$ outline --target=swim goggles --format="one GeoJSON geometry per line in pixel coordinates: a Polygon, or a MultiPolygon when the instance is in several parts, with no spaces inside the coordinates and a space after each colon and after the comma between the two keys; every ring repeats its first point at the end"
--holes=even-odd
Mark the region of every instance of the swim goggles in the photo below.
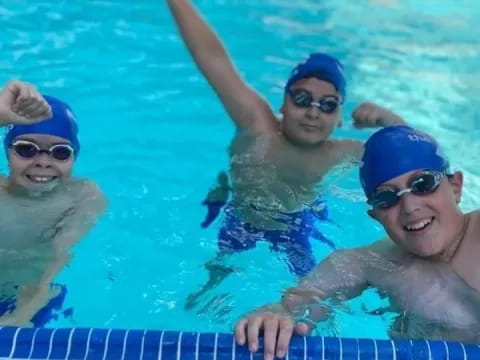
{"type": "Polygon", "coordinates": [[[17,155],[22,158],[27,159],[31,159],[37,156],[42,153],[46,153],[52,158],[58,161],[66,161],[70,159],[73,155],[74,151],[73,147],[68,144],[56,144],[52,146],[48,149],[41,149],[36,143],[26,140],[18,140],[13,142],[10,146],[17,155]]]}
{"type": "Polygon", "coordinates": [[[298,107],[304,108],[308,108],[314,106],[318,108],[322,112],[327,114],[331,114],[336,111],[340,104],[340,99],[336,96],[332,95],[326,96],[322,98],[318,101],[314,101],[313,95],[310,91],[303,89],[289,89],[288,93],[291,97],[293,104],[298,107]]]}
{"type": "Polygon", "coordinates": [[[408,188],[400,190],[396,189],[380,189],[375,191],[369,198],[367,202],[374,208],[380,208],[385,209],[396,205],[402,195],[406,193],[411,193],[419,196],[431,194],[437,189],[446,173],[445,172],[431,171],[423,171],[412,178],[408,183],[408,188]]]}

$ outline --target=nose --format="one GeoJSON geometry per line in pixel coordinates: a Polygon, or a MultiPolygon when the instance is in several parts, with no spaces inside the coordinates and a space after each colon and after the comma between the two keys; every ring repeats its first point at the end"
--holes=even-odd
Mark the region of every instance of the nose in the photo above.
{"type": "Polygon", "coordinates": [[[50,156],[46,153],[40,152],[35,159],[35,167],[48,168],[52,166],[52,164],[50,156]]]}
{"type": "Polygon", "coordinates": [[[321,113],[320,109],[316,106],[314,105],[310,105],[307,110],[307,115],[309,118],[316,119],[320,118],[321,113]]]}
{"type": "Polygon", "coordinates": [[[402,212],[408,215],[412,214],[420,209],[420,203],[421,199],[417,196],[413,194],[410,192],[406,192],[402,194],[401,194],[399,202],[401,207],[402,212]]]}

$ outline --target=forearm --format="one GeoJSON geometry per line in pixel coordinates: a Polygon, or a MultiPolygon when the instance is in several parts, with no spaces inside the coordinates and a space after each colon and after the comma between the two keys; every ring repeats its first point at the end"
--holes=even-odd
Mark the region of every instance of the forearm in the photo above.
{"type": "Polygon", "coordinates": [[[211,61],[218,59],[228,60],[228,56],[225,49],[217,36],[211,28],[194,7],[189,0],[166,0],[169,6],[184,41],[195,61],[202,71],[207,72],[211,61]]]}
{"type": "Polygon", "coordinates": [[[360,254],[352,250],[343,250],[341,251],[336,251],[323,261],[311,272],[301,280],[299,286],[289,289],[285,292],[282,301],[282,306],[295,318],[306,318],[313,322],[326,320],[330,314],[330,308],[332,307],[327,304],[331,301],[342,300],[353,298],[361,294],[368,285],[364,267],[364,260],[360,254]]]}
{"type": "Polygon", "coordinates": [[[17,326],[31,326],[31,320],[40,309],[46,305],[53,296],[49,283],[48,285],[38,283],[26,284],[20,286],[15,305],[15,309],[12,313],[8,313],[1,317],[0,318],[0,325],[17,326]]]}
{"type": "Polygon", "coordinates": [[[388,111],[388,113],[383,117],[379,119],[378,118],[377,125],[380,127],[386,127],[396,125],[408,125],[406,121],[403,118],[396,114],[392,112],[388,111]]]}

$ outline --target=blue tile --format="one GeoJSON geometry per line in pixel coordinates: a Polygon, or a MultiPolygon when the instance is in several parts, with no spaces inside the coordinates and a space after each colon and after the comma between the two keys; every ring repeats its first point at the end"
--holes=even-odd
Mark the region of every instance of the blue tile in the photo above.
{"type": "Polygon", "coordinates": [[[198,348],[199,358],[202,360],[208,360],[212,359],[213,360],[213,351],[215,343],[215,334],[209,333],[201,333],[199,339],[199,344],[198,348]]]}
{"type": "Polygon", "coordinates": [[[107,333],[108,335],[108,330],[100,329],[93,329],[90,339],[90,343],[88,349],[87,360],[103,360],[105,352],[107,333]]]}
{"type": "MultiPolygon", "coordinates": [[[[325,358],[328,359],[340,359],[340,349],[341,347],[340,338],[336,337],[325,337],[324,341],[325,351],[325,358]]],[[[318,358],[321,359],[321,357],[318,358]]]]}
{"type": "Polygon", "coordinates": [[[68,355],[68,359],[83,359],[86,357],[87,349],[87,342],[90,331],[94,332],[93,329],[80,329],[74,329],[72,337],[72,345],[70,351],[68,355]]]}
{"type": "MultiPolygon", "coordinates": [[[[294,336],[291,341],[289,351],[289,357],[292,359],[303,359],[305,351],[305,338],[302,336],[294,336]]],[[[261,352],[263,353],[264,350],[262,345],[261,352]]],[[[263,345],[263,337],[262,339],[262,343],[263,345]]]]}
{"type": "Polygon", "coordinates": [[[432,355],[433,360],[434,359],[446,359],[447,353],[446,343],[442,341],[429,341],[430,350],[432,355]]]}
{"type": "Polygon", "coordinates": [[[395,344],[396,356],[397,360],[412,360],[412,352],[413,348],[411,342],[408,340],[395,340],[394,343],[395,344]]]}
{"type": "Polygon", "coordinates": [[[36,329],[30,328],[22,328],[17,335],[15,350],[13,356],[15,358],[28,358],[32,349],[33,337],[36,329]]]}
{"type": "MultiPolygon", "coordinates": [[[[235,359],[238,360],[249,360],[250,358],[250,352],[247,345],[243,345],[243,346],[236,345],[235,348],[235,359]]],[[[261,338],[260,340],[262,344],[263,342],[263,338],[261,338]]]]}
{"type": "Polygon", "coordinates": [[[0,329],[0,357],[9,357],[12,349],[13,342],[13,338],[17,330],[17,328],[11,327],[4,327],[0,329]]]}
{"type": "Polygon", "coordinates": [[[480,359],[480,348],[478,345],[470,344],[466,344],[465,347],[466,352],[468,357],[468,359],[480,359]]]}
{"type": "Polygon", "coordinates": [[[194,360],[195,358],[195,354],[196,344],[198,336],[198,333],[187,332],[183,333],[182,332],[181,345],[181,359],[184,360],[194,360]]]}
{"type": "Polygon", "coordinates": [[[125,360],[139,360],[141,359],[143,338],[146,331],[133,330],[128,332],[126,344],[125,360]]]}
{"type": "Polygon", "coordinates": [[[155,331],[147,331],[144,340],[143,360],[159,360],[159,348],[161,337],[162,339],[163,332],[155,331]]]}
{"type": "Polygon", "coordinates": [[[220,334],[218,335],[217,344],[217,360],[231,360],[232,358],[232,353],[234,341],[234,337],[230,334],[220,334]]]}
{"type": "MultiPolygon", "coordinates": [[[[342,350],[343,358],[348,359],[357,359],[359,355],[360,350],[359,349],[359,344],[358,339],[350,338],[344,338],[339,340],[341,340],[341,346],[342,350]]],[[[321,359],[321,357],[318,358],[321,359]]]]}
{"type": "Polygon", "coordinates": [[[415,340],[414,342],[413,340],[412,351],[412,358],[416,360],[430,360],[430,348],[428,343],[424,340],[415,340]]]}
{"type": "Polygon", "coordinates": [[[177,358],[178,341],[179,337],[179,333],[177,332],[166,331],[164,334],[162,345],[162,360],[176,360],[177,358]]]}
{"type": "Polygon", "coordinates": [[[126,334],[127,334],[126,330],[113,330],[108,337],[108,343],[106,344],[107,348],[106,359],[110,360],[121,360],[124,353],[125,347],[126,334]]]}
{"type": "Polygon", "coordinates": [[[375,344],[373,340],[369,339],[358,339],[360,354],[360,359],[358,360],[368,360],[375,359],[375,344]]]}
{"type": "Polygon", "coordinates": [[[457,360],[463,360],[465,357],[466,352],[464,346],[463,348],[461,344],[452,342],[447,342],[448,352],[448,358],[446,359],[457,360]]]}
{"type": "Polygon", "coordinates": [[[375,340],[376,344],[377,344],[378,358],[381,359],[394,359],[394,349],[391,342],[387,340],[375,340]]]}
{"type": "Polygon", "coordinates": [[[51,337],[52,337],[53,329],[38,329],[38,330],[35,336],[33,347],[32,358],[42,359],[46,358],[49,352],[51,337]]]}
{"type": "Polygon", "coordinates": [[[73,329],[56,329],[53,336],[53,345],[50,354],[49,359],[55,360],[56,359],[65,359],[67,354],[68,346],[68,340],[73,329]]]}

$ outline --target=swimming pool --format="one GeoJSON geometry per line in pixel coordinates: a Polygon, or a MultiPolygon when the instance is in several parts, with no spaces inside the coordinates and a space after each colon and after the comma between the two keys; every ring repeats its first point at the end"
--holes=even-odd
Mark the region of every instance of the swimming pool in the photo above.
{"type": "MultiPolygon", "coordinates": [[[[98,181],[110,201],[109,210],[94,230],[75,249],[75,258],[57,279],[69,287],[66,306],[74,306],[74,317],[53,322],[52,327],[68,326],[159,329],[228,332],[233,321],[241,314],[261,304],[278,299],[280,291],[294,281],[281,260],[271,254],[266,246],[237,256],[230,261],[242,270],[226,280],[205,302],[216,296],[218,310],[201,314],[183,311],[184,298],[207,279],[202,265],[215,254],[216,229],[201,230],[199,224],[205,212],[200,203],[219,170],[227,168],[227,147],[234,130],[213,94],[199,75],[179,39],[164,4],[145,0],[133,3],[125,1],[38,1],[33,4],[25,0],[14,2],[0,1],[0,16],[5,29],[0,35],[2,82],[15,76],[37,84],[44,92],[60,96],[71,103],[80,120],[83,148],[76,173],[98,181]]],[[[372,100],[396,110],[413,124],[430,132],[441,140],[455,168],[464,169],[467,189],[462,206],[467,211],[477,206],[480,180],[475,158],[480,146],[477,140],[480,130],[476,100],[480,94],[479,41],[480,6],[466,1],[409,1],[381,0],[352,3],[347,1],[279,1],[211,1],[200,2],[199,6],[222,36],[238,67],[255,88],[265,94],[275,107],[280,105],[283,83],[291,67],[306,54],[316,50],[330,52],[344,61],[351,85],[345,115],[360,101],[372,100]]],[[[354,170],[347,177],[327,179],[325,187],[332,217],[339,226],[325,224],[324,232],[344,248],[367,243],[382,236],[382,230],[365,216],[357,216],[366,210],[354,170]]],[[[358,337],[359,326],[363,337],[385,338],[388,318],[364,314],[364,310],[374,310],[383,303],[374,292],[370,292],[344,309],[339,309],[333,334],[358,337]]],[[[337,135],[366,138],[370,132],[356,132],[347,121],[337,135]]],[[[320,243],[314,243],[317,258],[327,255],[329,249],[320,243]]]]}

